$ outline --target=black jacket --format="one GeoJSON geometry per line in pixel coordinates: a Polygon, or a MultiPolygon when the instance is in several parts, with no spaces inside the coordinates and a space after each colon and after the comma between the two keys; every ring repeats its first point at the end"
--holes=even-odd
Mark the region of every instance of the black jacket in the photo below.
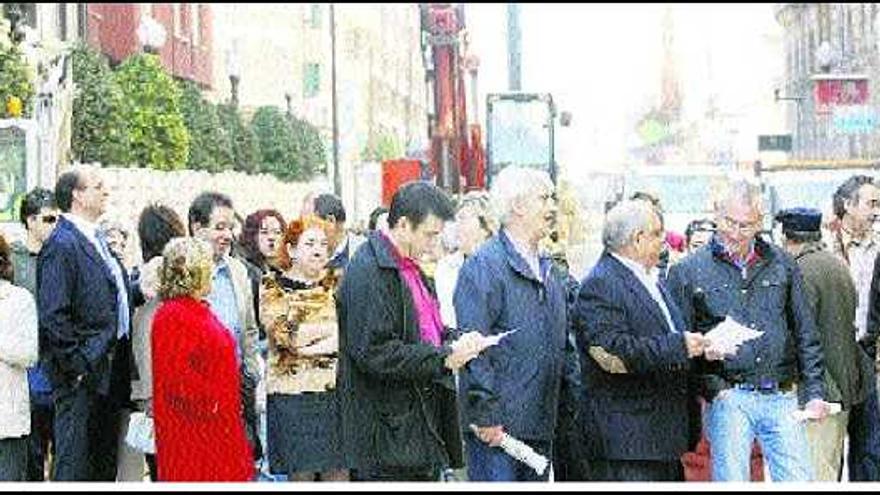
{"type": "Polygon", "coordinates": [[[740,269],[727,259],[722,245],[715,239],[671,268],[669,275],[669,286],[690,330],[705,333],[729,315],[739,322],[764,332],[761,337],[745,343],[734,357],[714,362],[698,360],[701,370],[704,397],[709,401],[721,390],[740,382],[758,384],[763,380],[773,380],[782,383],[796,380],[804,399],[824,398],[824,369],[822,348],[807,299],[803,277],[795,261],[779,248],[757,238],[755,247],[759,258],[743,277],[740,269]]]}
{"type": "Polygon", "coordinates": [[[348,266],[337,296],[337,303],[340,329],[337,386],[340,395],[345,453],[349,467],[360,469],[373,467],[454,468],[463,466],[462,446],[453,375],[443,364],[450,351],[447,347],[437,348],[422,342],[413,300],[400,274],[387,241],[378,233],[371,233],[367,242],[360,246],[348,266]]]}

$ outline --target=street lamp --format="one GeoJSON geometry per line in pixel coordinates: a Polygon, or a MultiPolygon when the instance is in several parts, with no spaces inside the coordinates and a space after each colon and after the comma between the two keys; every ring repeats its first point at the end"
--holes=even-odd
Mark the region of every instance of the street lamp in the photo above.
{"type": "Polygon", "coordinates": [[[239,99],[238,95],[240,76],[241,71],[238,54],[238,46],[237,39],[233,39],[230,46],[227,50],[226,55],[226,71],[231,83],[231,102],[232,106],[237,108],[239,103],[239,99]]]}
{"type": "Polygon", "coordinates": [[[166,39],[166,31],[164,27],[149,15],[143,15],[136,33],[139,41],[143,47],[145,53],[157,54],[159,50],[165,43],[166,39]]]}

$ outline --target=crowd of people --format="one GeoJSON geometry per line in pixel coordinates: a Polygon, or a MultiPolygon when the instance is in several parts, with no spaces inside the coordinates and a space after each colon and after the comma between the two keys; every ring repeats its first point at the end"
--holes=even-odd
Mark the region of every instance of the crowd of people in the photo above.
{"type": "Polygon", "coordinates": [[[402,185],[387,208],[376,208],[364,236],[348,232],[343,201],[331,194],[309,195],[295,220],[268,208],[239,219],[229,196],[208,190],[194,199],[185,218],[161,203],[145,207],[134,230],[106,215],[107,194],[99,168],[77,166],[59,177],[54,191],[36,188],[24,197],[19,214],[28,238],[11,245],[0,235],[0,481],[190,481],[659,481],[763,479],[764,465],[774,481],[841,481],[844,463],[850,481],[880,481],[880,414],[877,396],[876,341],[880,333],[880,253],[872,225],[880,218],[880,188],[868,176],[854,176],[835,191],[833,219],[806,205],[776,214],[782,238],[765,231],[760,187],[746,179],[730,178],[714,200],[716,217],[695,219],[681,236],[665,230],[662,203],[645,192],[608,207],[602,230],[603,254],[581,281],[541,247],[557,222],[555,187],[546,173],[521,167],[501,170],[488,192],[470,192],[456,200],[427,181],[402,185]],[[723,351],[709,332],[733,322],[758,334],[723,351]],[[550,461],[551,469],[537,470],[502,448],[513,438],[550,461]],[[127,243],[137,238],[143,260],[131,267],[123,261],[127,243]],[[153,441],[146,447],[130,439],[145,426],[153,441]]]}

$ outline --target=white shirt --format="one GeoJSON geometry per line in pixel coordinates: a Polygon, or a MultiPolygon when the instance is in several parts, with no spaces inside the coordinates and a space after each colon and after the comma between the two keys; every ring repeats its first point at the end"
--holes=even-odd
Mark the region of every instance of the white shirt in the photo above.
{"type": "Polygon", "coordinates": [[[850,270],[858,295],[855,324],[858,331],[855,339],[862,340],[867,334],[867,317],[869,310],[870,291],[873,274],[874,263],[880,251],[880,246],[870,237],[858,245],[851,245],[847,251],[850,270]]]}
{"type": "Polygon", "coordinates": [[[99,254],[102,253],[102,249],[97,239],[97,224],[91,222],[71,213],[64,213],[63,217],[70,221],[89,241],[98,252],[99,254]]]}
{"type": "Polygon", "coordinates": [[[457,323],[453,301],[458,278],[460,270],[464,262],[464,254],[458,251],[440,259],[436,267],[434,275],[436,291],[440,305],[441,315],[441,319],[446,326],[453,328],[457,328],[457,323]]]}
{"type": "Polygon", "coordinates": [[[533,273],[538,279],[543,281],[542,274],[540,270],[540,265],[537,251],[533,252],[526,246],[522,244],[508,232],[505,232],[516,250],[525,261],[533,273]]]}
{"type": "Polygon", "coordinates": [[[658,278],[658,274],[656,269],[652,269],[650,273],[640,264],[630,259],[611,252],[612,256],[623,264],[627,269],[631,271],[642,284],[661,309],[666,319],[670,331],[674,333],[678,333],[671,316],[669,310],[657,284],[658,278]]]}

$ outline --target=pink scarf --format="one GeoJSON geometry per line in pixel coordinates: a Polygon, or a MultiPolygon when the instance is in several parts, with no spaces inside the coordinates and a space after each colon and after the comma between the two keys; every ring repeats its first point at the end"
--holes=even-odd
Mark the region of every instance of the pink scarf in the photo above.
{"type": "Polygon", "coordinates": [[[439,303],[428,290],[423,281],[420,270],[416,262],[410,258],[403,256],[397,249],[388,237],[382,234],[389,247],[394,258],[397,263],[402,277],[412,296],[420,328],[420,335],[422,342],[431,344],[435,347],[440,347],[443,327],[441,320],[439,303]]]}

